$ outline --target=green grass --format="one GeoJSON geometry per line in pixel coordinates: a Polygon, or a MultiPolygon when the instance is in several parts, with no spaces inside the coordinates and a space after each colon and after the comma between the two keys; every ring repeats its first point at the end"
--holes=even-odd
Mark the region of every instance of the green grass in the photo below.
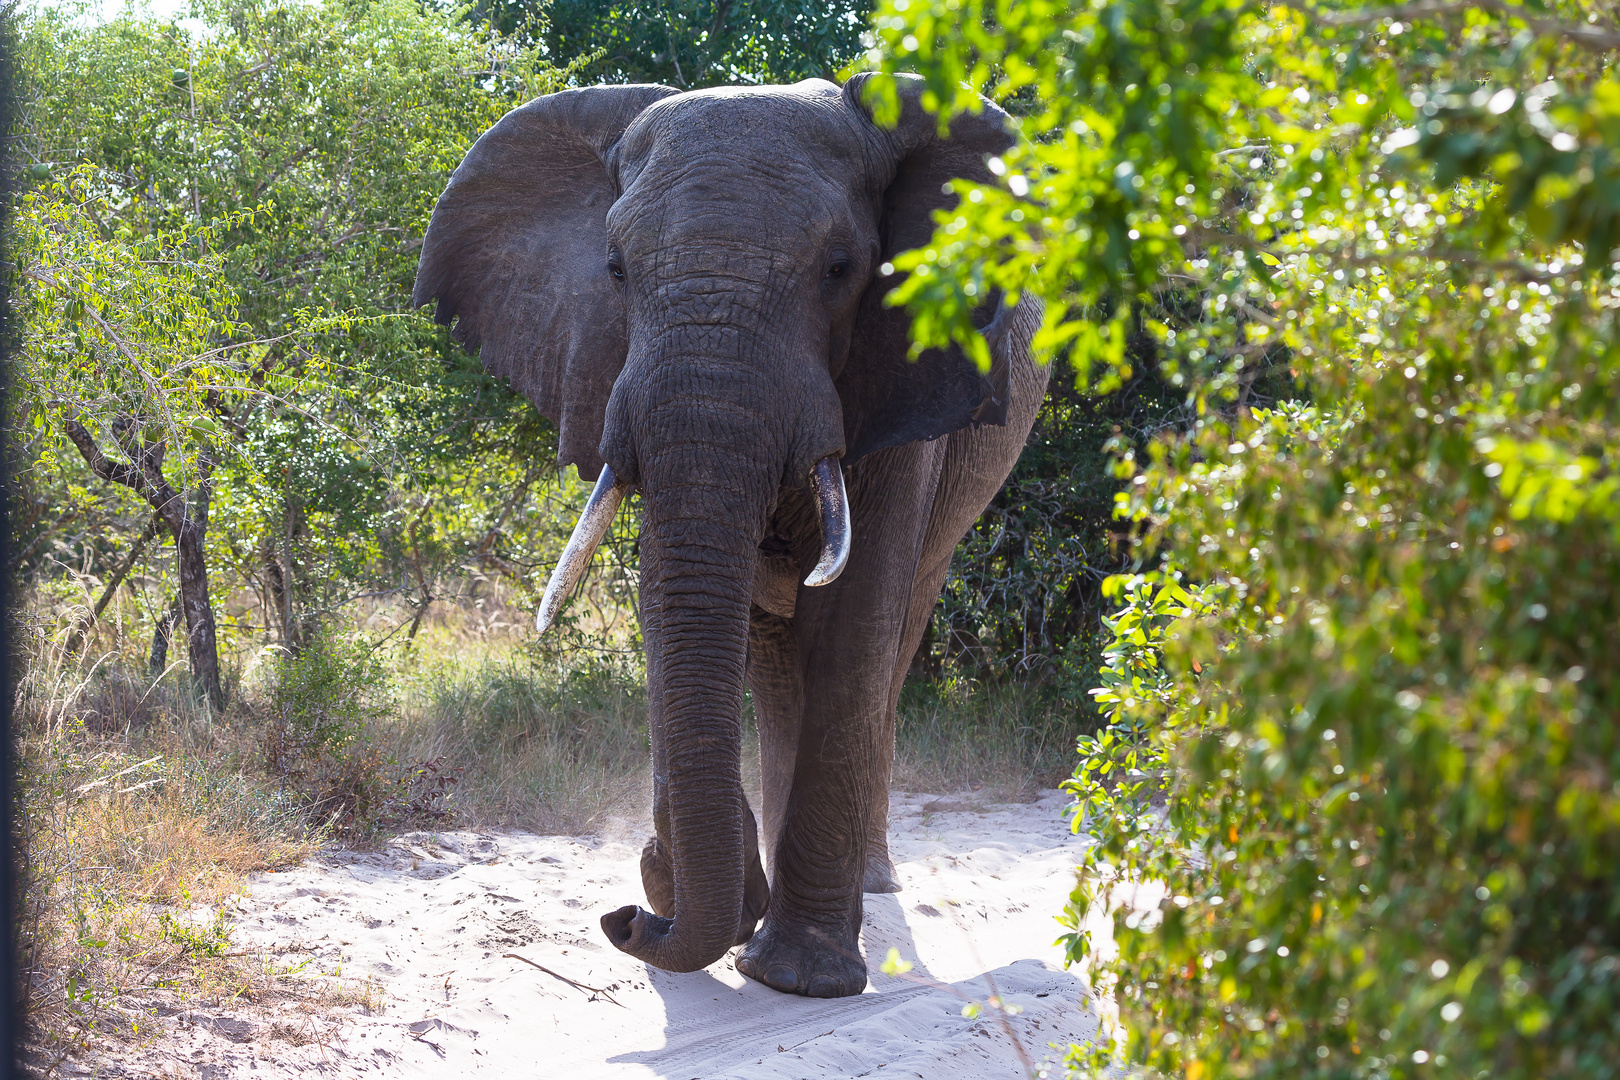
{"type": "Polygon", "coordinates": [[[416,665],[401,676],[398,711],[379,731],[379,739],[399,760],[438,761],[457,777],[449,805],[457,822],[554,833],[596,831],[612,813],[633,813],[648,784],[647,706],[639,673],[629,666],[599,664],[573,670],[531,658],[520,647],[484,648],[416,665]]]}

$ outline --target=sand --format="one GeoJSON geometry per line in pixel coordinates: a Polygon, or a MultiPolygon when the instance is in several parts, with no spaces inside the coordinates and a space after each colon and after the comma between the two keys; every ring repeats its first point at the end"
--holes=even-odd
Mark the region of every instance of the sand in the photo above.
{"type": "Polygon", "coordinates": [[[643,900],[638,868],[640,829],[621,827],[606,839],[458,831],[408,833],[375,852],[327,852],[290,871],[257,875],[237,910],[233,943],[285,965],[307,964],[295,978],[322,978],[370,997],[371,1009],[337,1002],[323,1012],[278,1015],[273,1006],[197,1007],[166,1019],[167,1030],[111,1071],[135,1075],[275,1078],[297,1075],[390,1077],[749,1078],[909,1077],[974,1079],[1064,1074],[1059,1064],[1069,1043],[1092,1038],[1098,1024],[1079,979],[1062,967],[1058,922],[1081,843],[1060,814],[1067,798],[1053,790],[1031,804],[979,805],[970,797],[894,796],[890,842],[903,892],[867,896],[862,943],[873,978],[864,995],[827,1002],[780,994],[739,975],[728,957],[697,974],[663,973],[612,949],[596,922],[604,911],[643,900]],[[990,1010],[964,1017],[962,1005],[998,994],[1021,1011],[1009,1018],[990,1010]],[[877,970],[891,947],[916,966],[908,977],[888,977],[877,970]]]}

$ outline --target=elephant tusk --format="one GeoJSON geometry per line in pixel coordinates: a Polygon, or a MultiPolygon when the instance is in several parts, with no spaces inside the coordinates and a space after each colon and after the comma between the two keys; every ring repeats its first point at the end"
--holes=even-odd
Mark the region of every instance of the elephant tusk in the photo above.
{"type": "Polygon", "coordinates": [[[554,621],[564,603],[573,592],[589,565],[597,547],[610,528],[614,516],[628,489],[628,485],[617,481],[610,466],[604,464],[586,505],[550,578],[536,617],[537,632],[543,634],[554,621]]]}
{"type": "Polygon", "coordinates": [[[847,496],[839,457],[830,455],[817,464],[810,478],[820,516],[823,541],[820,559],[804,581],[803,585],[813,587],[829,584],[838,577],[846,565],[850,551],[851,529],[847,496]]]}

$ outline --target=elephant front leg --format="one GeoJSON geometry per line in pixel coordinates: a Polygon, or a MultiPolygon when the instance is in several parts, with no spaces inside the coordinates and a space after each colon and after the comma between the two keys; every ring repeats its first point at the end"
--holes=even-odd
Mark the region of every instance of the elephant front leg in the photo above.
{"type": "MultiPolygon", "coordinates": [[[[667,838],[669,822],[666,785],[655,777],[654,790],[654,812],[655,832],[645,843],[640,862],[641,874],[649,909],[666,918],[673,918],[675,913],[675,876],[667,838]]],[[[743,910],[735,944],[742,945],[750,940],[769,905],[770,891],[761,858],[757,824],[751,807],[745,807],[744,840],[745,877],[743,910]]]]}
{"type": "Polygon", "coordinates": [[[854,995],[866,988],[867,972],[859,946],[863,889],[868,877],[870,831],[877,816],[886,819],[888,772],[893,739],[891,691],[922,540],[943,451],[936,444],[918,443],[873,454],[847,473],[852,530],[851,555],[842,576],[830,586],[798,589],[792,624],[801,705],[789,792],[769,857],[771,902],[763,925],[737,958],[738,970],[778,990],[820,997],[854,995]]]}
{"type": "Polygon", "coordinates": [[[869,780],[874,724],[820,723],[807,714],[801,734],[798,762],[780,836],[771,857],[771,903],[763,925],[737,958],[737,970],[777,990],[815,997],[838,997],[861,993],[868,980],[859,945],[871,787],[869,780]]]}

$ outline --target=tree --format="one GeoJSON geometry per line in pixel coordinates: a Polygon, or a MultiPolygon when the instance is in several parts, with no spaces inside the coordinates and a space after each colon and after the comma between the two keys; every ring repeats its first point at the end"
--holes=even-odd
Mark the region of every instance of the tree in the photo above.
{"type": "MultiPolygon", "coordinates": [[[[435,199],[467,146],[512,104],[560,86],[562,77],[529,48],[465,25],[461,9],[445,11],[400,0],[291,7],[260,2],[204,4],[195,12],[206,32],[128,15],[88,26],[48,9],[32,13],[19,28],[24,122],[18,149],[48,175],[84,168],[107,230],[133,239],[191,234],[211,221],[229,219],[209,240],[212,273],[229,284],[240,334],[268,343],[260,361],[297,389],[264,401],[210,466],[210,564],[255,591],[282,644],[295,650],[321,616],[355,593],[389,587],[416,593],[395,571],[410,556],[430,575],[482,546],[494,557],[505,535],[489,537],[489,521],[526,522],[529,514],[506,506],[510,472],[553,442],[547,427],[522,400],[486,375],[427,320],[404,316],[420,238],[435,199]],[[310,311],[349,312],[346,333],[288,337],[310,311]],[[435,515],[410,528],[430,504],[435,515]],[[435,499],[438,484],[458,497],[435,499]]],[[[23,472],[44,505],[72,503],[77,479],[68,460],[52,457],[23,472]]],[[[123,543],[75,528],[69,542],[106,551],[123,543]]],[[[50,524],[40,521],[36,552],[50,545],[50,524]]],[[[121,524],[124,538],[144,527],[144,519],[121,524]]]]}
{"type": "Polygon", "coordinates": [[[86,193],[82,176],[21,199],[13,249],[20,256],[26,330],[19,351],[18,399],[32,428],[72,443],[97,478],[126,487],[145,502],[174,541],[179,573],[179,605],[185,616],[191,679],[216,708],[224,704],[205,549],[221,425],[245,423],[245,399],[262,386],[265,372],[248,348],[227,343],[241,328],[232,320],[235,299],[222,279],[220,256],[207,250],[219,229],[149,236],[140,241],[105,234],[103,202],[86,193]],[[103,449],[109,436],[118,453],[103,449]]]}
{"type": "MultiPolygon", "coordinates": [[[[1576,5],[1247,6],[1225,0],[1101,0],[1094,4],[889,0],[876,15],[883,67],[921,70],[943,117],[972,106],[971,89],[1035,98],[1022,145],[993,164],[999,183],[969,188],[927,248],[896,260],[919,343],[973,339],[968,313],[991,288],[1047,301],[1040,346],[1070,353],[1095,381],[1126,366],[1125,332],[1139,319],[1157,338],[1165,378],[1184,389],[1196,421],[1140,450],[1116,443],[1122,520],[1134,526],[1139,575],[1116,577],[1100,700],[1111,725],[1083,744],[1074,790],[1096,837],[1069,911],[1071,951],[1118,1000],[1127,1061],[1186,1077],[1614,1076],[1620,1002],[1620,691],[1610,627],[1620,609],[1617,395],[1620,90],[1611,63],[1620,32],[1606,13],[1576,5]],[[1113,927],[1117,958],[1091,952],[1091,918],[1113,927]]],[[[1115,1051],[1107,1042],[1074,1062],[1099,1071],[1115,1051]]]]}
{"type": "Polygon", "coordinates": [[[658,82],[684,89],[739,83],[791,82],[814,77],[830,79],[862,50],[861,37],[871,5],[867,0],[826,0],[816,3],[799,0],[678,0],[651,4],[610,0],[554,0],[542,6],[526,0],[486,0],[474,9],[474,18],[483,18],[506,34],[529,35],[542,44],[548,57],[582,62],[574,71],[579,82],[658,82]]]}

